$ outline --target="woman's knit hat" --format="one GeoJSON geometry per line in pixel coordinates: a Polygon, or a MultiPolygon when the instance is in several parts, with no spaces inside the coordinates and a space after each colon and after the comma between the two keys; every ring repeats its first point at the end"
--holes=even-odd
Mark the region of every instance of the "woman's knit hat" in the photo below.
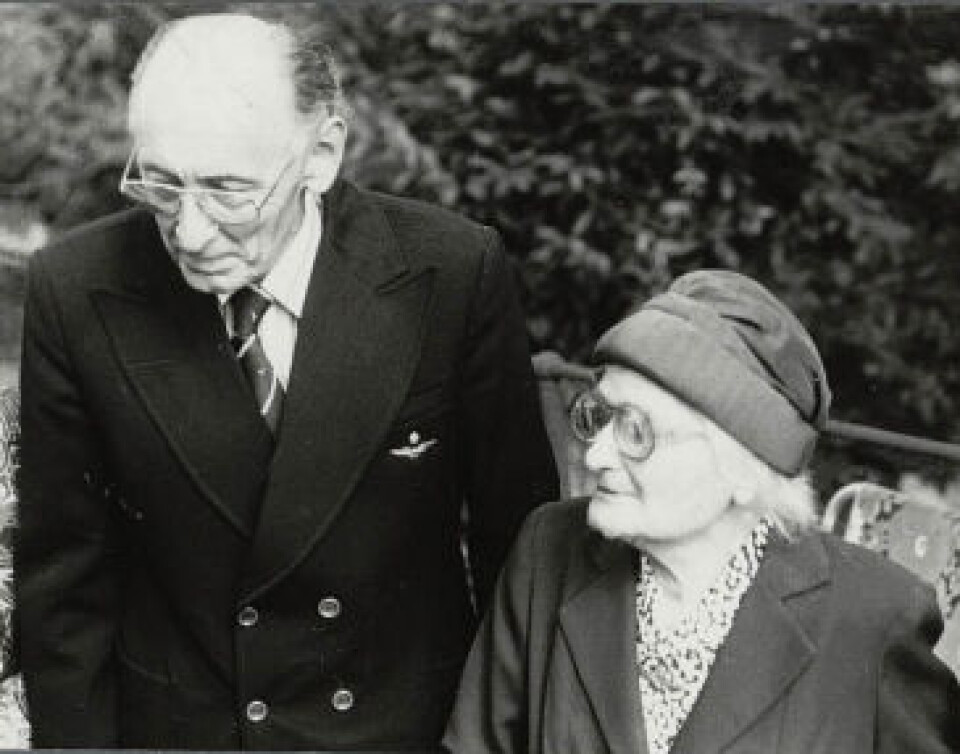
{"type": "Polygon", "coordinates": [[[819,432],[826,424],[831,395],[820,355],[805,328],[787,308],[760,284],[736,272],[704,269],[678,278],[666,293],[653,298],[602,336],[593,352],[594,363],[624,366],[648,377],[701,412],[775,469],[792,477],[808,464],[819,432]]]}

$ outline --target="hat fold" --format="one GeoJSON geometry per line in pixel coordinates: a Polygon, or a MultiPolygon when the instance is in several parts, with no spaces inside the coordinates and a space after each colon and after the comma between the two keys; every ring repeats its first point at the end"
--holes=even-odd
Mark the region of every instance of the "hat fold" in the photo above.
{"type": "Polygon", "coordinates": [[[778,471],[791,476],[798,473],[809,463],[820,428],[825,425],[830,396],[821,359],[806,330],[788,309],[757,282],[731,271],[700,271],[679,278],[667,293],[657,296],[604,334],[596,345],[593,360],[599,364],[616,364],[647,376],[709,418],[778,471]]]}

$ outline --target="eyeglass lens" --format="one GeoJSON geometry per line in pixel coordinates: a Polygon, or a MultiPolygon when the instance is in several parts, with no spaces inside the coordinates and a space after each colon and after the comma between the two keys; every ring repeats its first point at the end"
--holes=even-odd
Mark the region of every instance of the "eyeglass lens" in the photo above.
{"type": "Polygon", "coordinates": [[[234,194],[182,188],[157,184],[147,184],[128,181],[125,187],[127,194],[136,200],[148,205],[155,210],[167,214],[174,214],[179,212],[183,194],[188,193],[194,197],[203,211],[216,221],[238,223],[250,221],[256,217],[257,209],[255,202],[251,198],[238,196],[234,194]]]}
{"type": "Polygon", "coordinates": [[[579,439],[587,443],[592,443],[606,426],[613,420],[614,436],[621,451],[633,460],[644,460],[652,453],[654,446],[654,433],[649,417],[639,408],[632,406],[613,406],[594,392],[587,392],[578,397],[571,409],[570,416],[572,430],[579,439]]]}
{"type": "Polygon", "coordinates": [[[120,188],[124,194],[157,212],[171,215],[180,211],[184,194],[191,194],[202,211],[215,221],[227,224],[242,224],[255,220],[259,213],[259,207],[256,201],[248,194],[244,192],[180,186],[145,178],[141,172],[136,156],[132,155],[122,177],[120,188]]]}

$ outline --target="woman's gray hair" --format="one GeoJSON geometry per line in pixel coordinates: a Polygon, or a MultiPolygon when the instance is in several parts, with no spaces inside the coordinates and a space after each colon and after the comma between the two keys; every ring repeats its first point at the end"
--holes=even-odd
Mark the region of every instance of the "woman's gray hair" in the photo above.
{"type": "Polygon", "coordinates": [[[773,468],[704,415],[696,412],[701,418],[720,473],[730,485],[734,504],[753,511],[760,517],[765,517],[789,540],[817,527],[818,523],[816,496],[811,483],[809,474],[805,469],[794,476],[788,476],[773,468]]]}

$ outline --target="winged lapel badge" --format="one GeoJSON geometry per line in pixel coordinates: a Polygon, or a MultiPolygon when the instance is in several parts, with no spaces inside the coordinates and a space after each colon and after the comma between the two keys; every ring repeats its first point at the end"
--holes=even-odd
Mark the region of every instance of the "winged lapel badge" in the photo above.
{"type": "Polygon", "coordinates": [[[390,454],[394,456],[412,460],[416,460],[432,447],[438,443],[438,439],[434,438],[422,441],[418,432],[412,431],[408,438],[408,445],[390,449],[390,454]]]}

